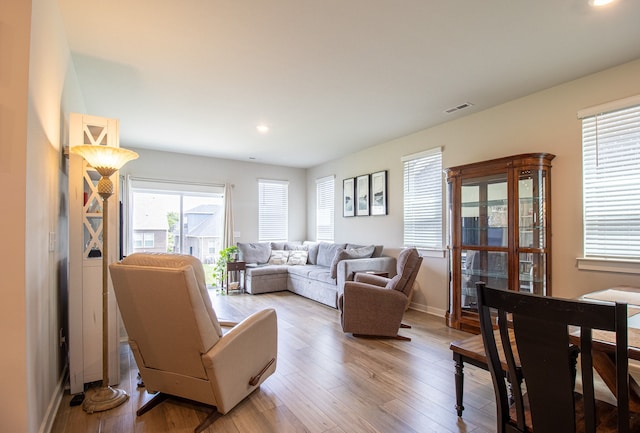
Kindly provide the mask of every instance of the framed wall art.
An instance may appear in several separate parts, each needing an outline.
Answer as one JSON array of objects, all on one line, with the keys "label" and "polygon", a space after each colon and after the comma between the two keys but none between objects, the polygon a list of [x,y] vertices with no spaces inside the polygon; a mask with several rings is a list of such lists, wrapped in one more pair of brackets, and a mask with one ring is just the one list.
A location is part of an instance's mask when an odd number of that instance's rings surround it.
[{"label": "framed wall art", "polygon": [[387,215],[387,170],[374,173],[371,176],[371,202],[370,215]]},{"label": "framed wall art", "polygon": [[365,216],[369,215],[369,180],[370,176],[368,175],[361,175],[356,178],[356,201],[357,199],[356,214],[358,216]]},{"label": "framed wall art", "polygon": [[343,217],[351,217],[355,216],[355,199],[354,201],[355,193],[355,178],[348,178],[343,180]]}]

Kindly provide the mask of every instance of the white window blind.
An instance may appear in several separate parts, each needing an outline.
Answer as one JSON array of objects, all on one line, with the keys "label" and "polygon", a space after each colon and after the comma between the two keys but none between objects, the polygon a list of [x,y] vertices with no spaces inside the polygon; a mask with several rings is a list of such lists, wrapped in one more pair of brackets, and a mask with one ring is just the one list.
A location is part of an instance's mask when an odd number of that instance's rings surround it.
[{"label": "white window blind", "polygon": [[283,181],[259,179],[259,241],[288,241],[288,182]]},{"label": "white window blind", "polygon": [[579,114],[582,119],[583,165],[583,200],[584,258],[640,259],[640,195],[638,189],[640,182],[640,101],[636,97],[628,99],[635,104],[622,108],[607,104],[610,111],[593,113],[594,109]]},{"label": "white window blind", "polygon": [[335,186],[335,181],[334,176],[328,176],[316,180],[316,241],[324,241],[333,242],[334,238],[334,208],[335,198],[334,194]]},{"label": "white window blind", "polygon": [[443,216],[442,195],[443,182],[442,159],[442,148],[438,148],[427,151],[403,157],[404,189],[404,245],[426,248],[441,249],[443,244],[442,220]]}]

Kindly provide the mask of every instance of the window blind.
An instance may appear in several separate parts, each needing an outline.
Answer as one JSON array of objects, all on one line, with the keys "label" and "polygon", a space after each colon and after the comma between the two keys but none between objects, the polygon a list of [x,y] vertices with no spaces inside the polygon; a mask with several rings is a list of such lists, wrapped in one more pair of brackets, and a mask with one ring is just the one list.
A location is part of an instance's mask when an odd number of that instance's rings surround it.
[{"label": "window blind", "polygon": [[288,241],[288,182],[284,181],[270,180],[259,179],[259,241]]},{"label": "window blind", "polygon": [[635,105],[583,117],[582,122],[583,162],[583,201],[584,257],[590,257],[632,259],[640,259],[640,195],[638,191],[640,183],[640,104],[637,100]]},{"label": "window blind", "polygon": [[316,241],[324,241],[333,242],[334,238],[334,210],[335,198],[334,194],[335,186],[335,180],[334,176],[328,176],[316,180]]},{"label": "window blind", "polygon": [[442,195],[443,184],[442,179],[443,174],[442,167],[442,148],[437,148],[431,150],[403,157],[404,211],[404,245],[426,248],[441,249],[443,244],[442,220],[443,216]]}]

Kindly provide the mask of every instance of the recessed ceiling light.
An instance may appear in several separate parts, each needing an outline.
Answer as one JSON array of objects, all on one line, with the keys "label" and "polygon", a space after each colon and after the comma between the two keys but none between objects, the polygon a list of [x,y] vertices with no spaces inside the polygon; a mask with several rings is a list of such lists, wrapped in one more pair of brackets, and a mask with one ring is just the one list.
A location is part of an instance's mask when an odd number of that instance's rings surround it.
[{"label": "recessed ceiling light", "polygon": [[591,6],[598,7],[607,5],[615,1],[616,0],[589,0],[589,3]]},{"label": "recessed ceiling light", "polygon": [[256,127],[257,131],[263,134],[267,133],[269,131],[269,127],[268,126],[264,124],[261,124]]}]

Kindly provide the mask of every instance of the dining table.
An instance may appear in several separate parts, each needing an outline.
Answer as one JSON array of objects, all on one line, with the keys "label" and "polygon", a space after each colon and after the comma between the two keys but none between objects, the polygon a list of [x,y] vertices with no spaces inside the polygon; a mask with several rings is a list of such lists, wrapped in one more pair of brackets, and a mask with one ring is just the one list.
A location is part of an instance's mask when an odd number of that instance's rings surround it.
[{"label": "dining table", "polygon": [[[589,301],[622,302],[627,303],[628,325],[628,356],[630,360],[640,361],[640,287],[618,286],[584,294],[579,299]],[[594,331],[592,337],[593,366],[609,389],[616,395],[615,354],[615,333],[606,331]],[[640,386],[631,374],[629,378],[630,398],[630,410],[634,412],[640,412]],[[579,331],[571,334],[574,345],[579,343]]]}]

